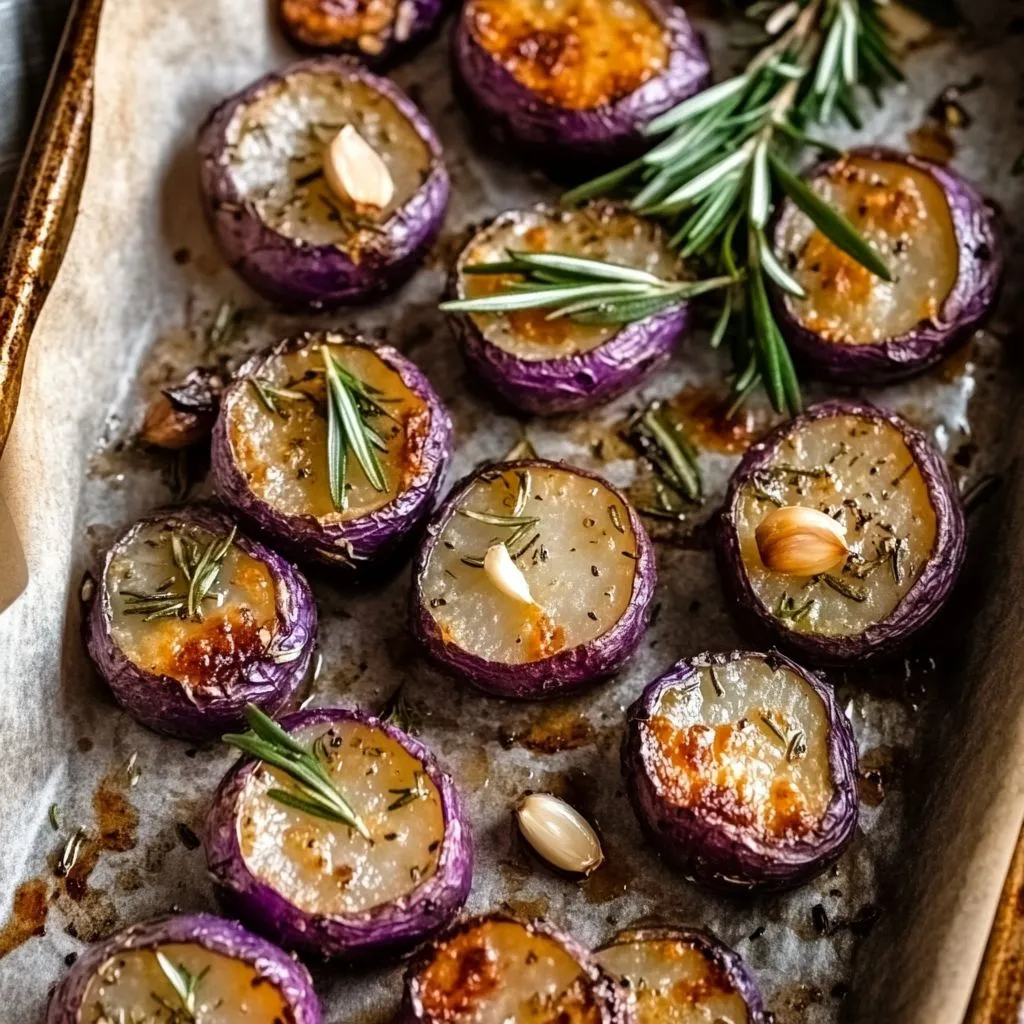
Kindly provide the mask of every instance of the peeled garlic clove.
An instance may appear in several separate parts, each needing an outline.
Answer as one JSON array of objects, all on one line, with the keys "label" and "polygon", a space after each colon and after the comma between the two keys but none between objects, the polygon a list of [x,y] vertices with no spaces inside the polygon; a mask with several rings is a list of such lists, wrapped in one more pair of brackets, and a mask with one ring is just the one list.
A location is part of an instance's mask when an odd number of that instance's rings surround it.
[{"label": "peeled garlic clove", "polygon": [[787,575],[808,576],[826,572],[844,562],[849,552],[843,525],[817,509],[799,506],[786,506],[772,511],[757,527],[755,537],[762,564],[771,571]]},{"label": "peeled garlic clove", "polygon": [[522,800],[516,810],[518,825],[523,836],[539,856],[557,868],[571,873],[590,874],[603,862],[603,854],[599,840],[593,828],[570,804],[550,794],[531,794]]},{"label": "peeled garlic clove", "polygon": [[324,163],[324,175],[330,189],[343,200],[350,201],[358,206],[382,209],[391,202],[395,191],[394,183],[387,166],[383,159],[352,125],[346,124],[338,133],[328,147]]},{"label": "peeled garlic clove", "polygon": [[484,557],[484,571],[497,589],[507,596],[528,605],[536,604],[524,575],[512,559],[505,545],[500,543],[490,546]]}]

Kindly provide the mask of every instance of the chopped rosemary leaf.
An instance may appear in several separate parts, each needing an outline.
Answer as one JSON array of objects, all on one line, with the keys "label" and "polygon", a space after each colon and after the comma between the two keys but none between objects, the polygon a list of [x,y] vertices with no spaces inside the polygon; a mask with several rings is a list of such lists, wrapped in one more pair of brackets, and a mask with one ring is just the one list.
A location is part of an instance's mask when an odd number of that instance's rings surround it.
[{"label": "chopped rosemary leaf", "polygon": [[[505,539],[504,543],[513,561],[520,558],[530,550],[540,537],[539,533],[533,532],[525,544],[519,546],[524,537],[530,535],[533,529],[540,521],[539,517],[522,516],[531,488],[531,476],[528,470],[517,471],[518,487],[511,514],[480,512],[463,507],[457,509],[458,514],[475,521],[501,528],[513,528],[513,532]],[[483,568],[484,562],[483,556],[463,555],[461,561],[472,568]]]},{"label": "chopped rosemary leaf", "polygon": [[184,1013],[185,1019],[181,1024],[195,1024],[197,1020],[197,995],[199,986],[210,970],[209,964],[198,974],[193,974],[181,964],[174,965],[162,951],[157,950],[155,954],[159,967],[173,990],[181,1006],[170,1006],[161,998],[154,995],[153,999],[174,1015],[170,1018],[176,1022]]},{"label": "chopped rosemary leaf", "polygon": [[395,811],[419,799],[426,799],[430,796],[426,783],[426,773],[417,770],[414,775],[414,784],[410,787],[395,789],[389,789],[389,793],[397,797],[388,807],[387,811]]},{"label": "chopped rosemary leaf", "polygon": [[865,601],[867,597],[867,593],[857,588],[843,580],[830,574],[823,574],[817,578],[836,592],[848,599],[860,603]]},{"label": "chopped rosemary leaf", "polygon": [[359,832],[367,840],[371,839],[367,826],[338,789],[320,758],[304,747],[254,704],[248,704],[244,710],[250,731],[243,734],[225,734],[221,740],[249,755],[277,768],[287,774],[297,788],[297,792],[274,789],[268,790],[268,796],[283,804],[290,806],[316,817],[345,824]]},{"label": "chopped rosemary leaf", "polygon": [[677,424],[670,421],[664,412],[661,403],[656,401],[632,419],[623,436],[652,466],[660,479],[668,486],[677,500],[674,504],[667,501],[659,486],[662,509],[649,510],[649,514],[659,515],[664,518],[678,519],[684,510],[678,503],[700,504],[703,500],[703,486],[695,452]]}]

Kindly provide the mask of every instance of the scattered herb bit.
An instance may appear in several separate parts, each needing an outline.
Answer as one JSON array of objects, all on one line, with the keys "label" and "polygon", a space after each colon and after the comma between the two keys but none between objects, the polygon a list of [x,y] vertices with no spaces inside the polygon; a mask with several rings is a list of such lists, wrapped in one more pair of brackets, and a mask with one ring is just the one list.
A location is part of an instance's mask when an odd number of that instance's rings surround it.
[{"label": "scattered herb bit", "polygon": [[828,574],[823,574],[816,578],[824,583],[832,589],[846,598],[860,603],[866,600],[867,596],[866,592],[857,588],[838,577]]},{"label": "scattered herb bit", "polygon": [[909,554],[909,541],[905,538],[901,537],[896,539],[891,546],[890,561],[892,576],[894,581],[898,586],[902,584],[905,578],[904,560]]},{"label": "scattered herb bit", "polygon": [[389,793],[398,797],[387,807],[388,811],[393,811],[401,808],[418,799],[427,799],[430,794],[426,784],[427,775],[421,771],[415,771],[414,776],[414,782],[412,786],[398,789],[389,789]]},{"label": "scattered herb bit", "polygon": [[804,731],[797,731],[791,737],[787,746],[786,755],[786,760],[789,761],[799,760],[805,755],[807,750]]},{"label": "scattered herb bit", "polygon": [[719,680],[716,666],[712,665],[709,668],[709,673],[716,696],[721,697],[725,694],[725,689]]},{"label": "scattered herb bit", "polygon": [[311,400],[311,396],[305,392],[295,389],[278,387],[264,378],[256,376],[247,379],[261,403],[273,415],[284,416],[278,403],[292,401]]},{"label": "scattered herb bit", "polygon": [[696,296],[734,283],[734,276],[723,275],[702,281],[663,279],[646,271],[599,260],[554,252],[531,252],[507,250],[505,261],[465,266],[462,272],[468,275],[515,275],[520,279],[509,283],[501,292],[481,297],[451,300],[441,304],[440,309],[446,312],[475,313],[501,313],[529,309],[550,309],[548,321],[566,317],[587,324],[620,324],[645,319]]},{"label": "scattered herb bit", "polygon": [[785,747],[787,744],[787,737],[772,719],[770,715],[761,712],[760,719],[780,741]]},{"label": "scattered herb bit", "polygon": [[[463,507],[456,509],[458,514],[475,521],[501,528],[514,530],[504,541],[512,560],[516,561],[529,551],[539,539],[540,534],[532,531],[540,521],[539,517],[522,515],[527,503],[533,480],[528,470],[517,471],[518,485],[516,497],[511,514],[480,512]],[[484,563],[483,556],[465,555],[460,559],[464,564],[476,568],[482,568]]]},{"label": "scattered herb bit", "polygon": [[617,504],[612,503],[608,507],[608,514],[613,526],[617,532],[624,534],[625,530]]},{"label": "scattered herb bit", "polygon": [[245,714],[250,731],[243,734],[224,734],[222,741],[285,772],[297,787],[299,793],[278,789],[270,789],[267,795],[279,802],[314,816],[349,825],[369,841],[370,835],[364,822],[338,789],[323,763],[315,754],[301,745],[255,705],[247,704]]},{"label": "scattered herb bit", "polygon": [[52,803],[49,807],[48,814],[49,822],[54,832],[60,831],[59,808],[56,803]]},{"label": "scattered herb bit", "polygon": [[537,450],[528,436],[523,435],[508,451],[503,457],[501,461],[506,462],[538,458]]},{"label": "scattered herb bit", "polygon": [[236,338],[243,321],[245,314],[230,301],[224,301],[218,308],[213,321],[207,333],[206,342],[208,351],[225,348]]},{"label": "scattered herb bit", "polygon": [[816,603],[815,598],[809,598],[803,605],[798,605],[795,599],[788,595],[784,594],[780,597],[775,613],[777,618],[794,622],[798,622],[810,612]]}]

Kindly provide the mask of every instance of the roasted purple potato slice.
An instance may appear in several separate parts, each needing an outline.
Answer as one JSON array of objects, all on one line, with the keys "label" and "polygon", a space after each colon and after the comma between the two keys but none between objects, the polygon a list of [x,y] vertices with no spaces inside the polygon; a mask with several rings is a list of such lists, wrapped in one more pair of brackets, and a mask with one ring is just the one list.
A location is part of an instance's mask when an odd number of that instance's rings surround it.
[{"label": "roasted purple potato slice", "polygon": [[[358,571],[366,562],[392,555],[429,514],[451,454],[451,418],[424,374],[391,346],[371,344],[353,335],[323,332],[290,339],[244,363],[224,393],[212,443],[212,463],[215,485],[223,500],[297,557]],[[380,490],[351,451],[347,453],[343,508],[336,505],[330,483],[324,347],[342,369],[362,384],[382,411],[365,419],[384,447],[376,450],[385,486]]]},{"label": "roasted purple potato slice", "polygon": [[407,972],[403,1004],[393,1024],[520,1024],[548,1024],[555,1021],[570,1024],[627,1024],[631,1021],[623,988],[595,963],[594,959],[575,941],[542,921],[522,922],[498,913],[467,920],[430,945],[414,962]]},{"label": "roasted purple potato slice", "polygon": [[[412,601],[412,631],[436,662],[488,693],[511,698],[540,699],[575,691],[616,671],[636,649],[646,632],[656,576],[653,548],[639,517],[622,494],[601,478],[574,467],[539,459],[492,465],[459,483],[432,520],[416,560]],[[482,565],[488,551],[503,544],[531,592],[533,603],[524,602],[501,589],[501,579]]]},{"label": "roasted purple potato slice", "polygon": [[[322,1024],[320,1005],[306,968],[279,949],[233,922],[206,913],[160,918],[131,926],[84,951],[52,993],[44,1024],[102,1024],[125,1021],[194,1022],[198,1024],[254,1024],[274,1021],[283,1024]],[[188,1003],[190,984],[194,999]]]},{"label": "roasted purple potato slice", "polygon": [[[642,131],[646,123],[704,87],[709,79],[709,67],[703,43],[680,7],[661,0],[523,0],[467,0],[462,9],[454,39],[454,62],[461,87],[488,124],[544,162],[565,165],[576,176],[585,176],[595,165],[633,156],[646,143]],[[580,165],[580,156],[591,162]]]},{"label": "roasted purple potato slice", "polygon": [[807,294],[803,299],[787,295],[773,285],[773,299],[784,332],[795,353],[818,375],[852,383],[885,383],[924,371],[967,340],[984,321],[995,304],[1003,267],[1002,247],[993,212],[970,185],[952,169],[910,154],[879,148],[863,148],[810,169],[805,179],[819,195],[846,215],[886,261],[894,280],[886,283],[832,244],[790,200],[784,203],[773,230],[775,250]]},{"label": "roasted purple potato slice", "polygon": [[[542,415],[582,410],[610,400],[638,383],[666,361],[686,333],[690,320],[689,306],[683,303],[639,321],[620,325],[591,325],[565,318],[549,320],[549,309],[525,310],[501,314],[454,314],[450,320],[470,365],[500,398],[526,411]],[[505,275],[464,274],[463,267],[506,260],[506,250],[566,253],[642,269],[669,280],[682,277],[682,267],[663,228],[611,203],[597,202],[578,209],[560,210],[545,207],[505,212],[475,234],[458,257],[450,289],[455,299],[476,298],[491,294],[516,278]]]},{"label": "roasted purple potato slice", "polygon": [[[198,142],[202,195],[211,227],[228,261],[252,288],[270,300],[286,307],[321,309],[368,301],[400,285],[416,268],[441,227],[449,195],[449,182],[438,137],[422,113],[390,80],[374,75],[355,59],[321,57],[266,76],[217,106],[200,130]],[[329,147],[340,131],[350,125],[384,163],[393,188],[382,208],[343,197],[330,185],[324,169]]]},{"label": "roasted purple potato slice", "polygon": [[295,792],[295,784],[278,769],[246,757],[220,783],[207,823],[205,845],[209,870],[227,907],[254,928],[282,945],[314,957],[359,960],[402,952],[450,923],[469,895],[473,861],[471,836],[454,783],[426,747],[402,731],[359,712],[322,708],[304,711],[283,719],[279,725],[324,763],[337,787],[365,824],[369,840],[348,825],[327,820],[276,800],[274,791]]},{"label": "roasted purple potato slice", "polygon": [[831,688],[781,655],[734,652],[728,655],[702,655],[679,662],[650,685],[628,712],[623,767],[630,798],[643,828],[666,857],[691,879],[720,888],[773,890],[794,886],[821,872],[838,858],[855,833],[858,809],[856,749],[851,726],[837,704]]},{"label": "roasted purple potato slice", "polygon": [[628,989],[636,1024],[764,1024],[767,1020],[757,982],[739,955],[706,932],[688,928],[648,927],[622,932],[595,953],[596,960],[612,975],[622,980]]},{"label": "roasted purple potato slice", "polygon": [[118,701],[141,723],[178,738],[211,739],[242,723],[245,705],[252,702],[271,714],[283,706],[306,675],[316,639],[317,610],[306,579],[284,558],[239,532],[232,516],[202,505],[143,518],[119,537],[106,555],[85,626],[88,652]]},{"label": "roasted purple potato slice", "polygon": [[301,46],[357,55],[367,62],[375,65],[392,62],[396,55],[406,53],[429,36],[441,18],[444,5],[443,0],[278,0],[281,21],[288,34]]},{"label": "roasted purple potato slice", "polygon": [[[863,403],[835,400],[817,404],[752,446],[733,474],[718,523],[718,553],[723,585],[739,615],[811,663],[841,663],[898,650],[939,612],[952,590],[965,558],[966,528],[960,495],[941,456],[925,436],[899,416]],[[829,514],[843,526],[850,555],[831,571],[799,577],[766,568],[755,540],[758,525],[779,506],[807,506]]]}]

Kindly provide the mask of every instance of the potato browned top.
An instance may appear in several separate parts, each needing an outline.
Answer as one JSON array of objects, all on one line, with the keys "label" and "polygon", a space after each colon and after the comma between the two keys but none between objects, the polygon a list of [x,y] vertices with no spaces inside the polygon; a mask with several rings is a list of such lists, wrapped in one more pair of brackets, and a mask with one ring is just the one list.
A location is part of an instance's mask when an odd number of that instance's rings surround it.
[{"label": "potato browned top", "polygon": [[724,969],[693,942],[682,938],[634,938],[626,935],[596,954],[598,960],[610,973],[627,981],[636,1016],[636,1024],[746,1024],[748,1017],[747,1005]]},{"label": "potato browned top", "polygon": [[807,292],[807,299],[786,298],[791,310],[801,324],[827,341],[849,344],[870,344],[901,336],[924,320],[935,319],[955,283],[959,264],[958,247],[948,202],[938,182],[929,173],[898,161],[883,161],[854,156],[838,162],[829,172],[813,179],[810,184],[825,201],[848,217],[867,240],[882,254],[895,280],[885,283],[834,245],[801,213],[791,208],[786,215],[780,237],[783,256],[789,258],[794,275]]},{"label": "potato browned top", "polygon": [[[734,512],[743,565],[758,600],[786,626],[798,632],[832,636],[854,636],[888,617],[917,580],[933,550],[938,526],[925,480],[900,431],[889,422],[841,414],[799,423],[775,450],[768,464],[754,474],[744,487]],[[762,563],[755,538],[757,526],[778,506],[808,506],[828,514],[842,524],[851,554],[837,569],[807,578],[768,570]]]},{"label": "potato browned top", "polygon": [[384,41],[391,35],[399,8],[411,6],[412,0],[361,0],[280,0],[280,13],[285,26],[294,37],[310,46],[329,48],[342,47],[353,44],[369,56],[373,56],[382,50]]},{"label": "potato browned top", "polygon": [[241,669],[263,654],[271,644],[276,626],[275,584],[268,567],[233,544],[228,549],[205,597],[198,604],[198,613],[188,614],[189,581],[178,558],[183,549],[196,562],[204,549],[221,538],[191,523],[167,521],[143,525],[128,544],[119,547],[110,564],[105,582],[111,602],[113,639],[131,662],[146,671],[174,678],[191,690],[214,693],[234,683]]},{"label": "potato browned top", "polygon": [[[510,664],[531,663],[591,641],[610,630],[624,614],[632,595],[638,544],[622,501],[602,483],[555,464],[541,464],[526,469],[485,471],[475,479],[436,538],[421,580],[422,599],[445,639],[461,649],[486,660]],[[478,562],[490,546],[504,541],[537,602],[529,606],[503,593]],[[517,515],[513,515],[521,492],[526,492]]]},{"label": "potato browned top", "polygon": [[[254,98],[240,105],[226,130],[226,167],[243,201],[250,202],[263,223],[286,237],[314,245],[336,245],[354,258],[373,240],[382,223],[414,196],[430,172],[431,154],[426,142],[391,100],[360,79],[326,70],[297,71],[267,83]],[[352,125],[382,159],[394,183],[394,195],[383,209],[368,210],[343,199],[327,185],[323,171],[326,148],[345,125]]]},{"label": "potato browned top", "polygon": [[479,0],[470,0],[463,14],[476,41],[509,71],[519,83],[551,105],[570,110],[586,110],[608,105],[628,95],[665,69],[670,54],[666,31],[644,0]]},{"label": "potato browned top", "polygon": [[419,991],[426,1020],[436,1024],[541,1024],[599,1024],[602,1016],[587,978],[577,960],[556,941],[513,921],[485,919],[456,934],[439,946],[431,962],[418,976]]},{"label": "potato browned top", "polygon": [[[112,1024],[123,1021],[158,1022],[193,1021],[197,1024],[265,1024],[292,1020],[290,1009],[279,989],[261,976],[251,964],[205,949],[197,944],[171,943],[151,948],[126,951],[113,956],[102,965],[90,981],[81,1003],[80,1024]],[[162,953],[175,971],[187,971],[190,976],[201,978],[195,985],[195,1013],[186,1017],[182,1000],[156,957],[157,950]]]},{"label": "potato browned top", "polygon": [[248,870],[302,910],[312,914],[351,914],[388,904],[415,890],[435,874],[445,830],[440,794],[420,761],[380,728],[347,720],[300,730],[295,739],[312,749],[370,832],[370,842],[348,825],[320,819],[276,801],[268,792],[274,789],[293,790],[293,783],[281,770],[264,765],[252,776],[239,801],[238,838]]},{"label": "potato browned top", "polygon": [[405,385],[399,373],[386,364],[371,346],[341,341],[340,336],[332,336],[329,349],[342,367],[376,392],[375,397],[387,415],[373,415],[366,420],[387,448],[377,451],[387,489],[378,491],[367,478],[358,460],[349,451],[347,459],[347,508],[336,510],[331,496],[327,444],[327,412],[323,354],[319,341],[271,356],[255,371],[248,387],[234,395],[227,408],[228,431],[233,457],[253,492],[274,509],[289,516],[310,515],[327,522],[355,519],[384,507],[410,486],[422,468],[424,447],[430,431],[430,411],[423,399]]},{"label": "potato browned top", "polygon": [[[561,253],[591,258],[647,271],[669,280],[682,277],[682,266],[670,247],[667,236],[661,226],[607,203],[596,203],[580,209],[557,211],[538,209],[519,212],[479,231],[459,259],[462,266],[506,260],[506,250]],[[621,329],[620,325],[587,325],[568,318],[548,319],[549,309],[532,309],[500,314],[471,314],[475,324],[489,342],[521,359],[535,361],[566,358],[589,351],[609,340]],[[479,297],[505,290],[517,275],[462,274],[459,281],[460,298]]]},{"label": "potato browned top", "polygon": [[828,722],[824,703],[810,685],[786,666],[774,667],[761,658],[744,658],[721,665],[701,666],[693,677],[665,690],[649,719],[641,722],[644,760],[664,799],[672,805],[692,809],[711,822],[735,828],[772,844],[798,840],[815,830],[833,795],[828,748]]}]

